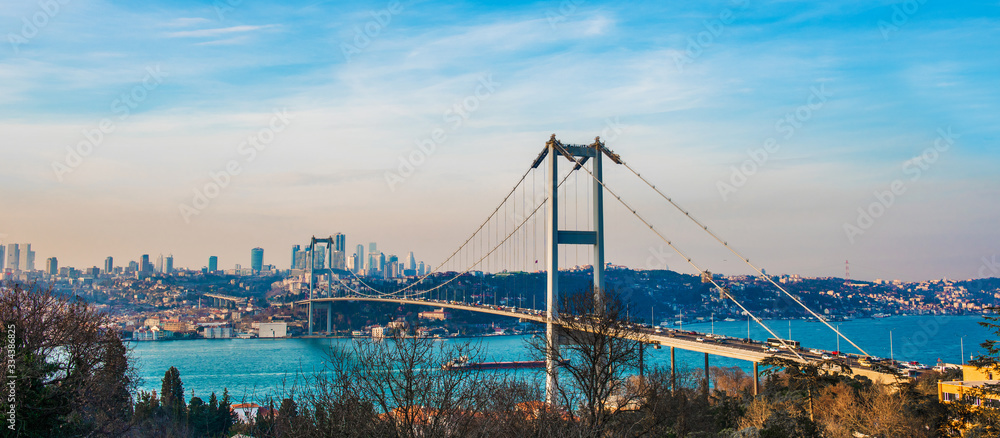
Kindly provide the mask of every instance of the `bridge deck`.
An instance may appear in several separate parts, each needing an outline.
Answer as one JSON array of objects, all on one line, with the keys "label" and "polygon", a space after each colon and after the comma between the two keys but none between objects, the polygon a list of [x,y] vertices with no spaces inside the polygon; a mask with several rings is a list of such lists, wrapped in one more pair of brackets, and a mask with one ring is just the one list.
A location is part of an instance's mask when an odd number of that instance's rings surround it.
[{"label": "bridge deck", "polygon": [[[803,362],[794,355],[784,350],[768,351],[767,345],[753,341],[749,342],[739,339],[718,337],[714,338],[707,334],[691,331],[656,328],[640,325],[633,325],[629,330],[635,335],[633,339],[662,346],[759,363],[771,355]],[[360,297],[329,297],[327,298],[313,298],[312,303],[344,301],[367,301],[429,306],[484,313],[532,321],[545,324],[546,320],[545,311],[501,306],[479,305],[450,301],[415,299]],[[840,358],[850,366],[854,374],[867,377],[873,381],[883,383],[892,383],[896,379],[892,375],[875,371],[860,365],[855,358]],[[821,360],[824,352],[814,353],[800,350],[799,354],[807,361]],[[306,305],[310,300],[304,300],[294,303],[298,305]]]}]

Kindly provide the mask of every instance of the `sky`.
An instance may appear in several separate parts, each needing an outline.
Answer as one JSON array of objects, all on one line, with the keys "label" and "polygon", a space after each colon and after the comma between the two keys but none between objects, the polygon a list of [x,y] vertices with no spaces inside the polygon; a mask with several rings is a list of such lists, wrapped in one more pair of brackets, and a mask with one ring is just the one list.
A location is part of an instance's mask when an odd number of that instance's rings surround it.
[{"label": "sky", "polygon": [[[100,266],[108,255],[120,266],[143,255],[174,254],[176,267],[201,268],[215,254],[224,268],[249,264],[251,247],[265,248],[265,262],[287,269],[291,245],[339,232],[346,233],[348,246],[375,241],[384,252],[438,264],[482,222],[523,173],[553,133],[566,143],[589,144],[598,135],[625,161],[769,273],[843,277],[848,259],[852,278],[917,280],[1000,277],[1000,179],[1000,124],[1000,2],[884,1],[805,2],[767,1],[637,2],[562,1],[477,3],[459,2],[188,1],[13,0],[0,3],[0,243],[31,243],[39,262],[54,255],[62,266]],[[607,165],[605,181],[701,265],[726,275],[751,272],[620,166]],[[611,200],[606,204],[607,262],[641,269],[664,268],[694,272],[626,209]]]}]

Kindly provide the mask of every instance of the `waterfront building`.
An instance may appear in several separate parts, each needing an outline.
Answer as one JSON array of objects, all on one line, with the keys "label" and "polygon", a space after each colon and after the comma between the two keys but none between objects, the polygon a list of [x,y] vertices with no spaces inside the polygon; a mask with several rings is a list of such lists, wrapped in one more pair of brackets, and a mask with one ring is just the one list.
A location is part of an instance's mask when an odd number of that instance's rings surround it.
[{"label": "waterfront building", "polygon": [[258,338],[283,338],[287,336],[287,322],[268,323],[260,322],[258,330]]},{"label": "waterfront building", "polygon": [[419,318],[424,319],[445,321],[451,318],[451,313],[444,308],[439,308],[434,310],[420,312],[418,315]]},{"label": "waterfront building", "polygon": [[218,324],[214,324],[203,327],[202,336],[207,339],[227,339],[232,338],[232,328],[228,325]]},{"label": "waterfront building", "polygon": [[259,273],[262,269],[263,265],[263,257],[264,251],[261,247],[256,247],[251,250],[251,268],[255,273]]}]

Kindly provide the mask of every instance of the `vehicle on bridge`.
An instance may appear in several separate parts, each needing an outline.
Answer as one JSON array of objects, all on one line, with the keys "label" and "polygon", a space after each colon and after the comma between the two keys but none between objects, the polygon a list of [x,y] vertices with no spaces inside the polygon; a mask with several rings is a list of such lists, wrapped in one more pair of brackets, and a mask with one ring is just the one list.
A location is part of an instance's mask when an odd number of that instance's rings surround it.
[{"label": "vehicle on bridge", "polygon": [[786,344],[789,348],[796,349],[800,349],[800,344],[798,341],[790,340],[783,340],[776,338],[768,338],[766,344],[773,347],[778,348],[785,348]]}]

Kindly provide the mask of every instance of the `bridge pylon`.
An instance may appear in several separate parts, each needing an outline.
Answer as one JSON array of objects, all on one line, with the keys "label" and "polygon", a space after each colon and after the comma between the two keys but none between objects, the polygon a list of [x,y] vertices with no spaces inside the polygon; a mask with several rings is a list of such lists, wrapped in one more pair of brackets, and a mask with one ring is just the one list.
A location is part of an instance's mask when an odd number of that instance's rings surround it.
[{"label": "bridge pylon", "polygon": [[[327,289],[331,299],[333,296],[332,280],[334,275],[333,268],[333,256],[335,248],[335,241],[333,237],[323,238],[317,238],[314,236],[311,238],[307,260],[309,267],[309,291],[308,314],[308,335],[312,336],[313,332],[313,306],[315,283],[316,264],[315,255],[315,249],[318,244],[326,244],[326,254],[328,258],[325,268],[318,269],[320,273],[328,272],[328,285]],[[332,313],[332,302],[329,302],[327,312],[327,334],[329,335]]]},{"label": "bridge pylon", "polygon": [[[576,145],[562,144],[553,134],[531,167],[536,168],[544,163],[547,177],[545,182],[546,196],[546,215],[545,219],[547,287],[546,336],[547,343],[546,364],[546,401],[550,406],[557,402],[558,382],[559,320],[559,245],[590,245],[593,249],[593,282],[595,297],[595,312],[602,308],[601,293],[604,289],[604,263],[603,178],[603,157],[606,153],[615,163],[620,163],[618,157],[606,149],[598,136],[592,145]],[[560,183],[558,162],[562,156],[574,165],[573,171],[579,170],[580,165],[592,159],[593,187],[593,200],[592,204],[593,230],[559,230],[558,189]]]}]

